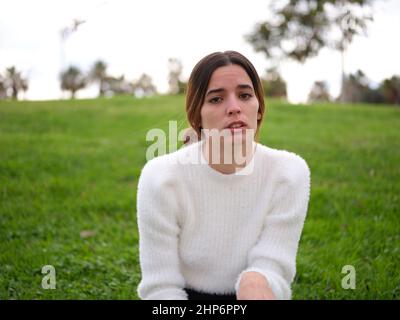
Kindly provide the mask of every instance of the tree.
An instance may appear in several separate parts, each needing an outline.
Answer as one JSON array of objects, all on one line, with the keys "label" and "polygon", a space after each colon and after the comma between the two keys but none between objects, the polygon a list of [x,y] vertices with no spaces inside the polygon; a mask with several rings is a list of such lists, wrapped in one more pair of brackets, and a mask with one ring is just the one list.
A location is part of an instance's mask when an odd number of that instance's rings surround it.
[{"label": "tree", "polygon": [[339,98],[341,101],[353,103],[358,102],[371,103],[400,104],[400,76],[392,76],[391,78],[385,79],[377,86],[375,88],[371,87],[369,79],[366,76],[360,69],[357,72],[346,77],[344,83],[345,85]]},{"label": "tree", "polygon": [[6,80],[0,73],[0,100],[2,99],[6,99],[7,97],[7,91]]},{"label": "tree", "polygon": [[313,86],[309,94],[308,99],[309,102],[327,102],[331,100],[328,89],[328,84],[324,81],[315,81]]},{"label": "tree", "polygon": [[105,93],[105,84],[107,77],[107,73],[106,71],[107,67],[106,63],[100,60],[97,60],[93,65],[89,73],[89,77],[90,81],[95,82],[97,82],[99,86],[99,92],[98,97],[103,97]]},{"label": "tree", "polygon": [[125,80],[125,76],[121,75],[119,78],[108,76],[104,79],[104,93],[108,95],[129,94],[134,94],[134,91],[133,84]]},{"label": "tree", "polygon": [[61,88],[62,90],[71,91],[71,99],[74,99],[75,97],[76,92],[86,87],[87,83],[87,79],[86,78],[83,74],[78,68],[74,66],[70,66],[66,71],[62,72],[60,76],[61,82]]},{"label": "tree", "polygon": [[170,89],[169,88],[169,92],[172,94],[183,94],[185,90],[186,86],[186,85],[181,79],[180,80],[183,67],[181,62],[179,59],[175,58],[171,58],[168,60],[169,72],[168,81]]},{"label": "tree", "polygon": [[385,103],[392,104],[396,104],[400,105],[400,77],[398,76],[391,76],[393,77],[389,79],[385,79],[381,84],[379,88],[379,90],[382,95],[385,102]]},{"label": "tree", "polygon": [[365,75],[360,69],[354,74],[350,74],[349,76],[345,76],[344,79],[341,93],[338,100],[342,102],[352,103],[363,102],[367,102],[366,99],[369,93],[367,92],[370,90],[369,85],[369,81]]},{"label": "tree", "polygon": [[367,22],[372,20],[372,16],[367,12],[373,0],[289,0],[284,6],[279,7],[277,1],[272,2],[271,8],[272,16],[270,20],[258,24],[253,32],[246,36],[246,40],[252,45],[257,52],[262,52],[269,58],[291,58],[302,63],[307,59],[317,55],[322,47],[329,47],[341,51],[342,63],[342,87],[344,80],[344,53],[352,41],[355,35],[366,33]]},{"label": "tree", "polygon": [[157,93],[157,90],[155,86],[152,82],[152,78],[148,75],[144,73],[139,79],[133,82],[133,88],[135,95],[142,96],[148,96],[153,95]]},{"label": "tree", "polygon": [[371,88],[370,81],[366,76],[363,71],[359,70],[355,73],[344,77],[344,85],[341,93],[338,100],[342,102],[353,103],[358,103],[362,102],[367,103],[385,103],[386,101],[381,89],[382,85],[377,88]]},{"label": "tree", "polygon": [[286,98],[287,96],[287,88],[286,83],[279,73],[276,67],[272,68],[271,68],[266,71],[266,75],[261,80],[263,85],[264,91],[265,96],[273,97]]},{"label": "tree", "polygon": [[27,79],[22,77],[21,72],[17,71],[17,69],[13,66],[6,69],[6,76],[4,80],[3,79],[3,83],[5,94],[5,96],[8,96],[8,92],[10,88],[12,99],[17,100],[18,98],[18,94],[21,90],[25,92],[27,91],[28,87],[28,81]]}]

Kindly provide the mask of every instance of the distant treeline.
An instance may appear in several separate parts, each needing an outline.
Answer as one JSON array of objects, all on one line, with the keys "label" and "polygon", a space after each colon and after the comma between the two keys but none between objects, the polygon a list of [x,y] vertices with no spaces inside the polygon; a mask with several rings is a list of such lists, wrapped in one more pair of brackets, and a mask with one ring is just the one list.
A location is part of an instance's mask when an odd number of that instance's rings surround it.
[{"label": "distant treeline", "polygon": [[316,81],[311,90],[308,98],[309,102],[313,102],[336,101],[346,103],[362,103],[385,104],[393,104],[400,105],[400,76],[393,76],[380,82],[377,86],[372,86],[371,83],[362,71],[358,70],[356,73],[344,76],[342,91],[339,96],[335,99],[330,96],[328,91],[328,87],[325,81]]},{"label": "distant treeline", "polygon": [[[253,31],[244,37],[256,52],[263,53],[272,65],[279,66],[281,61],[288,59],[302,63],[318,54],[323,47],[340,52],[342,69],[341,94],[337,97],[332,97],[329,92],[327,83],[323,81],[315,81],[308,95],[309,102],[338,101],[344,103],[379,103],[400,105],[400,78],[396,75],[384,80],[374,87],[362,71],[358,71],[354,74],[345,74],[344,63],[345,55],[355,36],[365,35],[369,24],[373,19],[373,3],[377,0],[320,0],[316,1],[304,0],[288,1],[283,5],[276,5],[275,1],[271,2],[269,18],[254,25]],[[126,80],[124,74],[118,77],[112,76],[107,72],[107,64],[102,61],[96,61],[87,73],[74,66],[61,71],[60,78],[61,89],[70,92],[71,99],[75,97],[76,93],[90,84],[97,83],[99,90],[98,96],[109,96],[122,94],[137,96],[144,96],[156,94],[157,89],[149,75],[143,73],[137,80]],[[7,69],[4,76],[0,75],[0,99],[17,99],[20,91],[26,91],[28,87],[28,80],[20,75],[22,74],[12,67]],[[262,80],[266,96],[287,99],[287,86],[285,81],[279,73],[277,68],[268,69]],[[168,77],[169,89],[169,94],[181,94],[185,93],[186,83],[181,79],[182,65],[181,60],[171,57],[168,61],[169,73]],[[67,33],[76,32],[77,28],[83,21],[75,21],[72,30],[65,29]],[[63,33],[63,40],[68,35]]]},{"label": "distant treeline", "polygon": [[[391,78],[385,79],[374,88],[371,83],[362,71],[358,70],[355,74],[344,75],[342,91],[338,97],[332,97],[326,81],[315,81],[308,95],[308,102],[331,102],[354,103],[392,104],[400,105],[400,76],[392,76]],[[266,96],[281,98],[286,99],[287,95],[286,83],[275,68],[267,70],[266,75],[262,79],[264,90]]]},{"label": "distant treeline", "polygon": [[[70,92],[70,97],[75,98],[77,92],[91,84],[98,85],[98,96],[130,95],[139,97],[157,94],[157,90],[150,75],[143,73],[137,80],[127,80],[124,75],[116,77],[109,74],[107,70],[107,64],[99,60],[94,63],[87,73],[74,66],[70,66],[60,74],[60,85],[62,90]],[[325,81],[316,81],[309,92],[308,99],[309,103],[336,101],[346,103],[400,104],[400,76],[394,76],[384,80],[374,88],[363,72],[360,70],[353,74],[344,77],[342,91],[337,99],[330,95],[328,86]],[[17,71],[15,67],[6,68],[4,76],[0,74],[0,99],[18,99],[19,93],[28,91],[28,79],[23,77],[20,71]],[[286,99],[287,95],[287,84],[276,68],[269,68],[261,78],[264,89],[265,96]],[[187,83],[182,80],[182,62],[176,58],[169,58],[168,63],[168,77],[169,89],[168,93],[173,95],[185,93]]]},{"label": "distant treeline", "polygon": [[[98,86],[98,96],[101,97],[105,96],[124,95],[136,96],[141,97],[154,95],[158,93],[156,88],[150,75],[143,73],[138,79],[132,80],[126,79],[124,75],[117,77],[110,75],[107,70],[107,64],[100,60],[95,62],[86,74],[76,67],[71,66],[60,74],[60,79],[61,89],[71,93],[71,98],[75,97],[76,92],[84,88],[89,84],[96,83]],[[168,73],[169,94],[183,94],[187,84],[181,81],[182,65],[181,60],[174,58],[170,58],[168,62],[169,75]]]}]

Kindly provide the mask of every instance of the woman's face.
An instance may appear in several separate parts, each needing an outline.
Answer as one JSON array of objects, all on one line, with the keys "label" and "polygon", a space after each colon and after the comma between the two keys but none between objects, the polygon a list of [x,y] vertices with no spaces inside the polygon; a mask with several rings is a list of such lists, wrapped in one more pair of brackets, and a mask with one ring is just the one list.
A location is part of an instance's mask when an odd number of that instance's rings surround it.
[{"label": "woman's face", "polygon": [[260,116],[258,113],[259,107],[259,103],[250,78],[246,72],[241,66],[234,64],[217,68],[213,73],[209,82],[204,102],[201,108],[201,123],[203,129],[229,130],[233,138],[241,133],[243,138],[246,129],[253,129],[255,134],[257,127],[257,120]]}]

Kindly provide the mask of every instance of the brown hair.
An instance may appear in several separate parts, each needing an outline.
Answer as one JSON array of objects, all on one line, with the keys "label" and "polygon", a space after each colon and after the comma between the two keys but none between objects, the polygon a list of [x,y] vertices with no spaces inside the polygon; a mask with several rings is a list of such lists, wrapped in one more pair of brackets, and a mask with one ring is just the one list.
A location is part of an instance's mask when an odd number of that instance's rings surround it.
[{"label": "brown hair", "polygon": [[226,51],[224,52],[215,52],[204,57],[197,63],[193,69],[188,82],[186,97],[186,112],[189,123],[195,131],[197,133],[198,139],[201,139],[201,108],[203,104],[210,79],[213,73],[217,68],[234,64],[242,67],[251,79],[259,105],[259,112],[262,116],[257,121],[256,140],[258,140],[259,129],[263,119],[265,110],[264,95],[262,84],[256,70],[250,61],[243,55],[235,51]]}]

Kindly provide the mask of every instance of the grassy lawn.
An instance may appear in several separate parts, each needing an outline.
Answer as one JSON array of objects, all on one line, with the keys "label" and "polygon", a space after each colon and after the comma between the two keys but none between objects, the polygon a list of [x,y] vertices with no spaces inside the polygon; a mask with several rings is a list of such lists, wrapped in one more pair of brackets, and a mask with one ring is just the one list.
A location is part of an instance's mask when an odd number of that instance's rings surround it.
[{"label": "grassy lawn", "polygon": [[[136,187],[141,168],[145,163],[146,148],[152,143],[146,141],[146,132],[152,128],[168,129],[168,120],[177,120],[179,129],[186,127],[183,97],[159,97],[140,99],[122,98],[68,101],[28,102],[0,102],[0,299],[137,299],[136,288],[140,278],[138,258],[138,236],[136,222]],[[260,142],[274,148],[284,149],[298,153],[308,162],[312,175],[312,191],[308,215],[299,249],[297,274],[293,287],[293,299],[400,299],[400,108],[376,106],[342,106],[333,104],[308,106],[290,105],[277,101],[267,101],[267,115],[261,131]],[[57,290],[42,289],[42,267],[49,264],[56,268]],[[356,271],[356,290],[346,290],[341,287],[344,265],[353,265]]]}]

